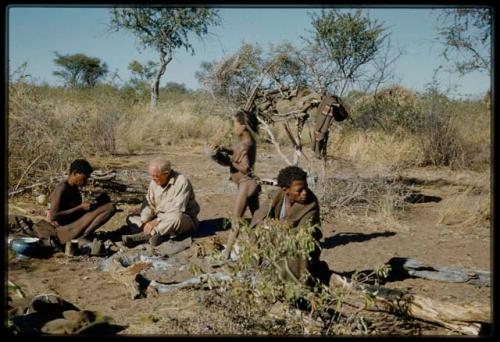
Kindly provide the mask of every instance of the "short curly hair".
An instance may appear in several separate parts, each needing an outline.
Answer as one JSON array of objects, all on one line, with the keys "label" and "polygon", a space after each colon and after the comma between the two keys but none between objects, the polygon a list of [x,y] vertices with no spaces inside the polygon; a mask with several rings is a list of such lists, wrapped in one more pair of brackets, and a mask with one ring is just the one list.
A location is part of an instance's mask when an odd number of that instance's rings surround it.
[{"label": "short curly hair", "polygon": [[307,181],[307,173],[303,170],[300,168],[296,166],[289,166],[280,170],[277,178],[278,186],[281,187],[286,187],[286,188],[290,187],[293,181]]},{"label": "short curly hair", "polygon": [[88,176],[93,172],[93,168],[92,167],[88,161],[83,159],[75,159],[71,164],[69,169],[69,173],[72,174],[78,173],[81,174]]}]

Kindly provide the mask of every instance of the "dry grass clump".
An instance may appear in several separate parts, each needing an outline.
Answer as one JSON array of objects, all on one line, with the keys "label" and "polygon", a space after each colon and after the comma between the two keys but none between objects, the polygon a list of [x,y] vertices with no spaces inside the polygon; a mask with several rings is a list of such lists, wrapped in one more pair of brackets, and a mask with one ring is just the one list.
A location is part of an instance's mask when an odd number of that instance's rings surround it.
[{"label": "dry grass clump", "polygon": [[482,169],[490,163],[489,156],[491,152],[490,132],[491,128],[490,119],[491,113],[487,110],[485,102],[478,100],[451,100],[441,91],[435,87],[430,87],[421,97],[421,119],[416,131],[420,139],[420,147],[424,156],[421,166],[431,165],[436,166],[445,166],[454,169],[468,169],[475,168]]},{"label": "dry grass clump", "polygon": [[465,190],[448,202],[446,204],[441,211],[438,223],[450,226],[468,227],[472,227],[476,230],[480,230],[482,228],[489,228],[491,223],[491,194],[489,189],[480,188],[472,186],[468,186]]},{"label": "dry grass clump", "polygon": [[458,168],[464,166],[466,162],[464,151],[464,141],[463,136],[459,135],[456,126],[450,113],[450,108],[448,99],[436,93],[430,93],[427,97],[422,106],[422,120],[419,124],[418,131],[419,141],[419,145],[423,153],[423,160],[421,165],[448,166]]},{"label": "dry grass clump", "polygon": [[196,114],[195,104],[188,99],[184,99],[173,102],[162,102],[156,112],[151,112],[147,109],[138,105],[132,108],[131,112],[120,125],[118,129],[121,142],[128,152],[132,152],[153,147],[158,148],[169,146],[175,144],[184,144],[197,141],[219,144],[227,141],[230,135],[232,127],[232,122],[228,119],[219,116],[211,115],[204,115]]},{"label": "dry grass clump", "polygon": [[[376,161],[380,155],[379,151],[387,151],[392,155],[395,149],[401,152],[401,148],[406,151],[411,147],[411,153],[405,157],[407,166],[443,166],[455,169],[474,168],[482,168],[490,163],[490,132],[491,128],[490,113],[485,102],[480,100],[451,100],[435,85],[430,85],[423,94],[418,94],[399,86],[384,89],[377,93],[360,96],[356,99],[351,100],[351,114],[352,120],[348,121],[346,127],[353,128],[349,133],[380,131],[381,136],[385,135],[391,139],[388,146],[380,146],[377,142],[384,142],[388,139],[372,140],[368,141],[375,147],[365,153],[371,156],[376,155]],[[350,145],[356,148],[357,142],[353,145],[351,140]],[[382,160],[386,159],[382,154]]]},{"label": "dry grass clump", "polygon": [[475,169],[479,171],[489,168],[491,161],[491,122],[492,114],[491,109],[487,109],[487,103],[481,102],[464,102],[459,105],[455,105],[451,110],[455,115],[453,117],[453,124],[456,128],[456,133],[461,137],[462,147],[462,168]]},{"label": "dry grass clump", "polygon": [[346,221],[355,221],[360,223],[384,227],[385,229],[390,228],[397,231],[406,231],[409,229],[399,221],[402,212],[406,206],[405,197],[408,195],[409,191],[405,186],[398,182],[392,181],[382,177],[362,178],[358,176],[346,178],[331,178],[324,181],[321,186],[324,190],[321,197],[320,202],[322,205],[322,213],[325,218],[341,218]]},{"label": "dry grass clump", "polygon": [[23,83],[9,86],[8,145],[8,164],[9,186],[13,187],[25,184],[32,176],[61,170],[72,155],[78,155],[82,152],[80,146],[69,144],[55,132],[62,130],[64,123],[55,118],[50,104],[44,103],[33,88],[29,84]]},{"label": "dry grass clump", "polygon": [[412,135],[404,136],[397,134],[388,133],[378,130],[372,130],[364,131],[356,130],[342,129],[336,131],[331,137],[328,147],[328,153],[334,157],[349,161],[356,166],[357,170],[367,170],[373,173],[383,174],[389,172],[412,166],[421,163],[423,156],[422,152],[419,148],[417,137]]},{"label": "dry grass clump", "polygon": [[47,98],[47,90],[25,82],[17,82],[9,85],[8,141],[9,145],[9,186],[23,185],[31,177],[37,177],[41,175],[57,173],[65,169],[71,160],[82,157],[86,157],[98,153],[113,153],[116,147],[115,128],[122,114],[123,107],[114,99],[98,98],[90,103],[69,102]]}]

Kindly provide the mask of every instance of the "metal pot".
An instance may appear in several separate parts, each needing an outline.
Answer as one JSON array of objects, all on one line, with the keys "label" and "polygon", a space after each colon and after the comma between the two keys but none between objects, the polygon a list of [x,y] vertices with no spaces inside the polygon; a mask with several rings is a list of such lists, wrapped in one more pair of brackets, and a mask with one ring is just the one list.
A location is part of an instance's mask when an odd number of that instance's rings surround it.
[{"label": "metal pot", "polygon": [[33,257],[37,257],[41,255],[43,251],[43,247],[40,243],[39,238],[31,237],[21,237],[17,238],[14,238],[11,243],[11,248],[15,251],[18,256]]}]

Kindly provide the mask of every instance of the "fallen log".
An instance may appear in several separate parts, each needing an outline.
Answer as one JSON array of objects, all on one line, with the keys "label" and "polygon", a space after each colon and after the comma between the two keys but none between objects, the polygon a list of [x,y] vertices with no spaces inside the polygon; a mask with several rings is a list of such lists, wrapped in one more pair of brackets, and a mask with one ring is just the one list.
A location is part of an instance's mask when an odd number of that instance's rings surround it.
[{"label": "fallen log", "polygon": [[480,286],[490,286],[491,283],[490,272],[486,271],[473,270],[469,270],[457,267],[437,266],[429,265],[414,259],[409,259],[395,260],[396,258],[389,260],[389,264],[393,264],[397,261],[402,264],[402,267],[410,276],[447,282],[462,283],[467,283]]},{"label": "fallen log", "polygon": [[491,323],[491,309],[489,306],[477,304],[473,305],[459,305],[414,294],[406,293],[400,290],[351,282],[348,279],[336,274],[332,274],[330,281],[330,288],[334,287],[341,286],[352,291],[360,296],[364,297],[368,296],[374,300],[373,306],[364,308],[373,311],[381,311],[404,315],[414,318],[440,325],[454,331],[467,335],[478,335],[483,324],[487,324]]}]

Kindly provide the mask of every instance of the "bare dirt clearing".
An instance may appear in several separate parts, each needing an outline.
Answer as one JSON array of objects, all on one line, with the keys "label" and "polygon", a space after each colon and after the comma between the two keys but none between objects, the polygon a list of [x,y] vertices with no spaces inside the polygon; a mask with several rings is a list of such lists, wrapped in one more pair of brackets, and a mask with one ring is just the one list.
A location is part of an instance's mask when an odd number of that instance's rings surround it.
[{"label": "bare dirt clearing", "polygon": [[[376,269],[395,257],[413,258],[432,265],[452,266],[478,270],[491,270],[491,241],[489,220],[481,223],[467,219],[481,209],[480,203],[490,187],[489,174],[478,174],[471,172],[452,172],[439,169],[414,169],[399,176],[421,194],[442,198],[438,202],[417,203],[406,206],[403,212],[398,213],[398,222],[383,222],[373,219],[373,213],[361,213],[357,216],[343,216],[323,220],[323,235],[321,259],[327,262],[331,270],[339,273],[350,274],[355,271]],[[224,316],[224,310],[205,307],[200,298],[202,290],[178,290],[163,295],[132,300],[124,286],[118,283],[108,274],[96,268],[101,259],[96,257],[53,257],[49,259],[16,260],[9,254],[8,279],[19,285],[26,295],[55,293],[82,309],[97,311],[112,317],[115,323],[128,326],[119,334],[224,334],[259,333],[258,330],[245,330]],[[214,220],[229,217],[235,193],[235,185],[229,182],[227,170],[210,160],[202,148],[172,148],[163,151],[172,161],[175,169],[188,176],[192,181],[201,210],[199,218],[205,228]],[[476,302],[489,304],[491,300],[491,288],[461,283],[449,283],[413,278],[385,283],[386,287],[408,289],[413,292],[457,304]],[[130,155],[119,155],[104,159],[98,157],[89,160],[96,168],[126,171],[139,182],[147,183],[146,166],[153,153]],[[272,148],[259,150],[256,173],[262,178],[273,178],[284,164]],[[451,334],[448,329],[420,322],[407,322],[409,333],[428,334]],[[126,216],[138,206],[121,204],[120,210],[101,230],[114,230],[122,225]],[[27,208],[38,209],[32,195],[14,198],[10,203]],[[331,175],[351,175],[357,172],[334,162]],[[214,234],[225,242],[228,232],[219,226],[214,233],[194,239],[200,241],[212,239]],[[9,207],[9,214],[20,213]],[[273,191],[272,187],[266,185],[264,191]],[[398,335],[398,331],[385,330]],[[473,211],[459,210],[463,207]],[[374,318],[377,313],[368,313]],[[370,174],[369,170],[362,170],[366,174]]]}]

